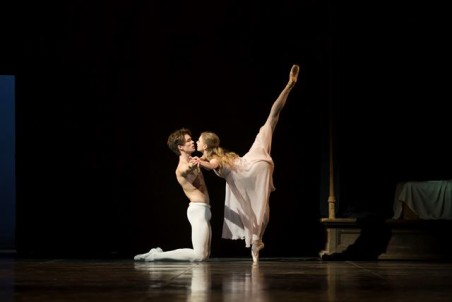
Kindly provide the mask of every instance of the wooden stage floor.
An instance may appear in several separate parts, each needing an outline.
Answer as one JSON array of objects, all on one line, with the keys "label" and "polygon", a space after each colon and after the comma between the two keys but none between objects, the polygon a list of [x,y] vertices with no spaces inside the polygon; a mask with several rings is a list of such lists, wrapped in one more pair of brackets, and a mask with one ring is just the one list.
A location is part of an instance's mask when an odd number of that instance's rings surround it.
[{"label": "wooden stage floor", "polygon": [[409,302],[420,301],[452,301],[452,262],[398,261],[382,260],[371,262],[337,261],[322,261],[318,259],[286,258],[262,258],[259,264],[253,265],[251,259],[237,258],[214,258],[202,263],[168,262],[136,262],[131,259],[22,259],[15,257],[0,257],[0,302],[33,301],[37,302],[70,301],[124,301],[128,302],[141,301],[187,301],[196,302],[219,301],[259,302],[324,301],[342,301],[346,302],[361,301]]}]

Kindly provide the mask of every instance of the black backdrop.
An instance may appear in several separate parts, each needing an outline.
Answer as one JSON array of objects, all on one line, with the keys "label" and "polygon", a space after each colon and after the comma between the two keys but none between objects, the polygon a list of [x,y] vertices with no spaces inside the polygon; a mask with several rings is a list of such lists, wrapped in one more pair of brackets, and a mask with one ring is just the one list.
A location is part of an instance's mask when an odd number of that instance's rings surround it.
[{"label": "black backdrop", "polygon": [[[195,138],[202,130],[212,130],[220,134],[223,146],[242,154],[249,148],[273,101],[286,83],[290,67],[294,62],[301,65],[300,81],[290,96],[275,133],[272,154],[276,165],[274,178],[277,190],[271,196],[271,220],[265,236],[266,246],[262,256],[315,256],[323,246],[324,234],[318,219],[326,215],[329,104],[334,110],[335,155],[340,186],[337,190],[340,215],[390,214],[394,187],[397,181],[411,179],[450,178],[450,148],[447,143],[449,113],[444,108],[444,89],[429,90],[425,87],[440,87],[436,77],[427,76],[428,63],[439,59],[429,52],[425,55],[413,44],[416,22],[404,32],[399,27],[387,31],[383,25],[396,25],[398,19],[407,20],[400,9],[387,14],[384,23],[377,15],[388,6],[358,8],[359,13],[353,13],[347,5],[340,6],[333,1],[282,1],[271,4],[260,1],[66,1],[62,3],[4,3],[2,23],[2,73],[15,74],[17,81],[17,250],[24,255],[67,255],[77,257],[131,256],[157,246],[168,249],[190,246],[190,227],[186,218],[187,201],[174,177],[177,158],[166,146],[167,134],[180,127],[192,128]],[[212,202],[212,257],[249,255],[242,241],[221,240],[224,180],[205,172]],[[421,37],[432,44],[438,42],[425,32]]]}]

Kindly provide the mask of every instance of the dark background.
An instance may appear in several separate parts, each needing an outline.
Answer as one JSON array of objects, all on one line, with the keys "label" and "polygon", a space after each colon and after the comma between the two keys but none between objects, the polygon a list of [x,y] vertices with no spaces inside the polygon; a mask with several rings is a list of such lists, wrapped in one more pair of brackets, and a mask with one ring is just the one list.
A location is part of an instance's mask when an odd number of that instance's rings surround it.
[{"label": "dark background", "polygon": [[[221,136],[223,146],[243,155],[250,147],[274,100],[287,82],[290,67],[296,62],[301,68],[299,82],[290,96],[274,135],[272,154],[276,165],[274,179],[277,190],[271,196],[271,219],[264,238],[266,245],[261,256],[313,256],[323,248],[324,234],[319,218],[327,216],[329,121],[333,122],[337,215],[344,217],[376,216],[391,217],[395,183],[406,180],[451,179],[449,70],[447,20],[444,9],[437,5],[369,3],[358,5],[333,1],[240,1],[67,1],[53,3],[1,2],[1,74],[16,74],[17,251],[25,256],[130,257],[159,245],[164,250],[191,246],[190,227],[186,217],[187,200],[173,175],[178,158],[165,146],[168,134],[179,127],[190,127],[196,139],[202,130],[213,130]],[[250,256],[243,241],[221,240],[224,190],[224,180],[206,171],[212,206],[212,257]]]}]

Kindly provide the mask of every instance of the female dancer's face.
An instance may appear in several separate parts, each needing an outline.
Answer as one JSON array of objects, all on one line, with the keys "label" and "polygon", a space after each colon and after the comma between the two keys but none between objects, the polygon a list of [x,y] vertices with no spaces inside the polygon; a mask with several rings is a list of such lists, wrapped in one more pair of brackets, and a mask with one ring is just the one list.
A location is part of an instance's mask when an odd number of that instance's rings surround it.
[{"label": "female dancer's face", "polygon": [[197,145],[197,151],[202,152],[204,152],[206,150],[207,146],[205,143],[205,142],[202,136],[201,135],[196,143]]}]

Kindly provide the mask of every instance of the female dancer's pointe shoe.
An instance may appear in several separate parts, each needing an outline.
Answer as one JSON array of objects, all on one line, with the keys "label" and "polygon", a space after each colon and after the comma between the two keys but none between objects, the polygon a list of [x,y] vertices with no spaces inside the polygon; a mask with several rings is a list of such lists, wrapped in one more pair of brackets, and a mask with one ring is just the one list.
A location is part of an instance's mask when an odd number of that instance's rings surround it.
[{"label": "female dancer's pointe shoe", "polygon": [[295,65],[292,66],[290,73],[289,82],[289,86],[292,87],[294,86],[297,81],[299,72],[299,66],[295,64]]},{"label": "female dancer's pointe shoe", "polygon": [[261,241],[257,241],[253,243],[251,250],[252,254],[253,262],[255,262],[255,263],[259,261],[259,251],[264,248],[264,243]]},{"label": "female dancer's pointe shoe", "polygon": [[146,257],[154,253],[159,253],[164,251],[161,248],[157,247],[158,248],[153,248],[147,253],[136,255],[134,258],[134,260],[146,260]]}]

